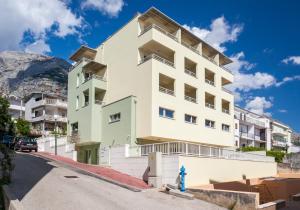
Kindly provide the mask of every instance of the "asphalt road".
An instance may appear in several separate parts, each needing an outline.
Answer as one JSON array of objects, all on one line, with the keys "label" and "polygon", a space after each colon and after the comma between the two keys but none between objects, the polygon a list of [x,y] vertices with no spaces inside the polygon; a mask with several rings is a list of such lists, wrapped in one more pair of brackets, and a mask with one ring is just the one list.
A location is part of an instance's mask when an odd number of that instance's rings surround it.
[{"label": "asphalt road", "polygon": [[[104,209],[111,210],[118,210],[122,209],[135,210],[159,210],[170,209],[175,210],[192,209],[215,210],[223,208],[217,206],[197,199],[191,200],[180,198],[156,191],[151,189],[141,192],[134,192],[87,175],[82,174],[66,168],[55,162],[50,162],[44,159],[27,154],[20,153],[15,156],[16,167],[13,174],[12,184],[10,184],[10,189],[20,201],[23,206],[24,210],[100,210]],[[72,176],[68,178],[65,176]]]}]

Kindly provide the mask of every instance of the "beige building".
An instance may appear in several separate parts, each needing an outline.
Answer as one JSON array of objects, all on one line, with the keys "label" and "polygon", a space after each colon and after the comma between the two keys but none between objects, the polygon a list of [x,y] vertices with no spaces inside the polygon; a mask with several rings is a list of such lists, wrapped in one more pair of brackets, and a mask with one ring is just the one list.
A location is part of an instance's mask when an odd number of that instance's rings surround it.
[{"label": "beige building", "polygon": [[229,58],[187,30],[179,24],[155,8],[151,8],[142,14],[138,14],[125,25],[96,48],[94,49],[84,46],[80,48],[69,58],[77,63],[69,73],[68,90],[68,135],[74,138],[77,143],[78,155],[78,160],[84,162],[97,163],[99,145],[128,144],[140,144],[173,141],[180,141],[211,145],[218,147],[234,147],[234,95],[225,87],[233,82],[233,74],[223,66],[232,62]]}]

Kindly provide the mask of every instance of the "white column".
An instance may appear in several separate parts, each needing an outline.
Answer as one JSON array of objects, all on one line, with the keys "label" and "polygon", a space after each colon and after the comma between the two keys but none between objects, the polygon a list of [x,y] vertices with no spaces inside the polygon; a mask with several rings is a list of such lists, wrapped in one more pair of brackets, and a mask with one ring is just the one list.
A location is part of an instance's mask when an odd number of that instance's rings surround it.
[{"label": "white column", "polygon": [[200,42],[196,47],[196,48],[201,56],[202,54],[202,42]]}]

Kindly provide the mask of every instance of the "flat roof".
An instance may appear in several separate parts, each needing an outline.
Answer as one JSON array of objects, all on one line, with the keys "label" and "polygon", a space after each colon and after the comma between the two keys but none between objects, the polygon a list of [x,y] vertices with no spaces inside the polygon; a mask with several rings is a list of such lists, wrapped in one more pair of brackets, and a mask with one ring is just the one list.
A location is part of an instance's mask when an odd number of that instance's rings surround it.
[{"label": "flat roof", "polygon": [[93,60],[96,54],[97,50],[94,49],[84,45],[83,45],[78,49],[71,55],[69,59],[73,61],[79,62],[78,61],[83,57],[85,57],[89,59]]}]

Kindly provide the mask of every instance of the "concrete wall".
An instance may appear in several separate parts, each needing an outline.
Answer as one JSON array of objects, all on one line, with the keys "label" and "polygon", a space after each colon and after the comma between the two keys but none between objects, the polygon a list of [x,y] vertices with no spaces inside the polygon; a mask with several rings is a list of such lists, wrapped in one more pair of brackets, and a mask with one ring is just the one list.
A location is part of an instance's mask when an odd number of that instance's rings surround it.
[{"label": "concrete wall", "polygon": [[229,181],[240,180],[246,177],[247,179],[252,178],[265,177],[272,176],[276,176],[277,172],[277,163],[269,162],[248,161],[236,160],[222,159],[205,157],[201,158],[199,157],[195,157],[179,156],[179,168],[183,165],[186,169],[187,176],[186,185],[191,186],[203,185],[215,182],[224,182]]}]

